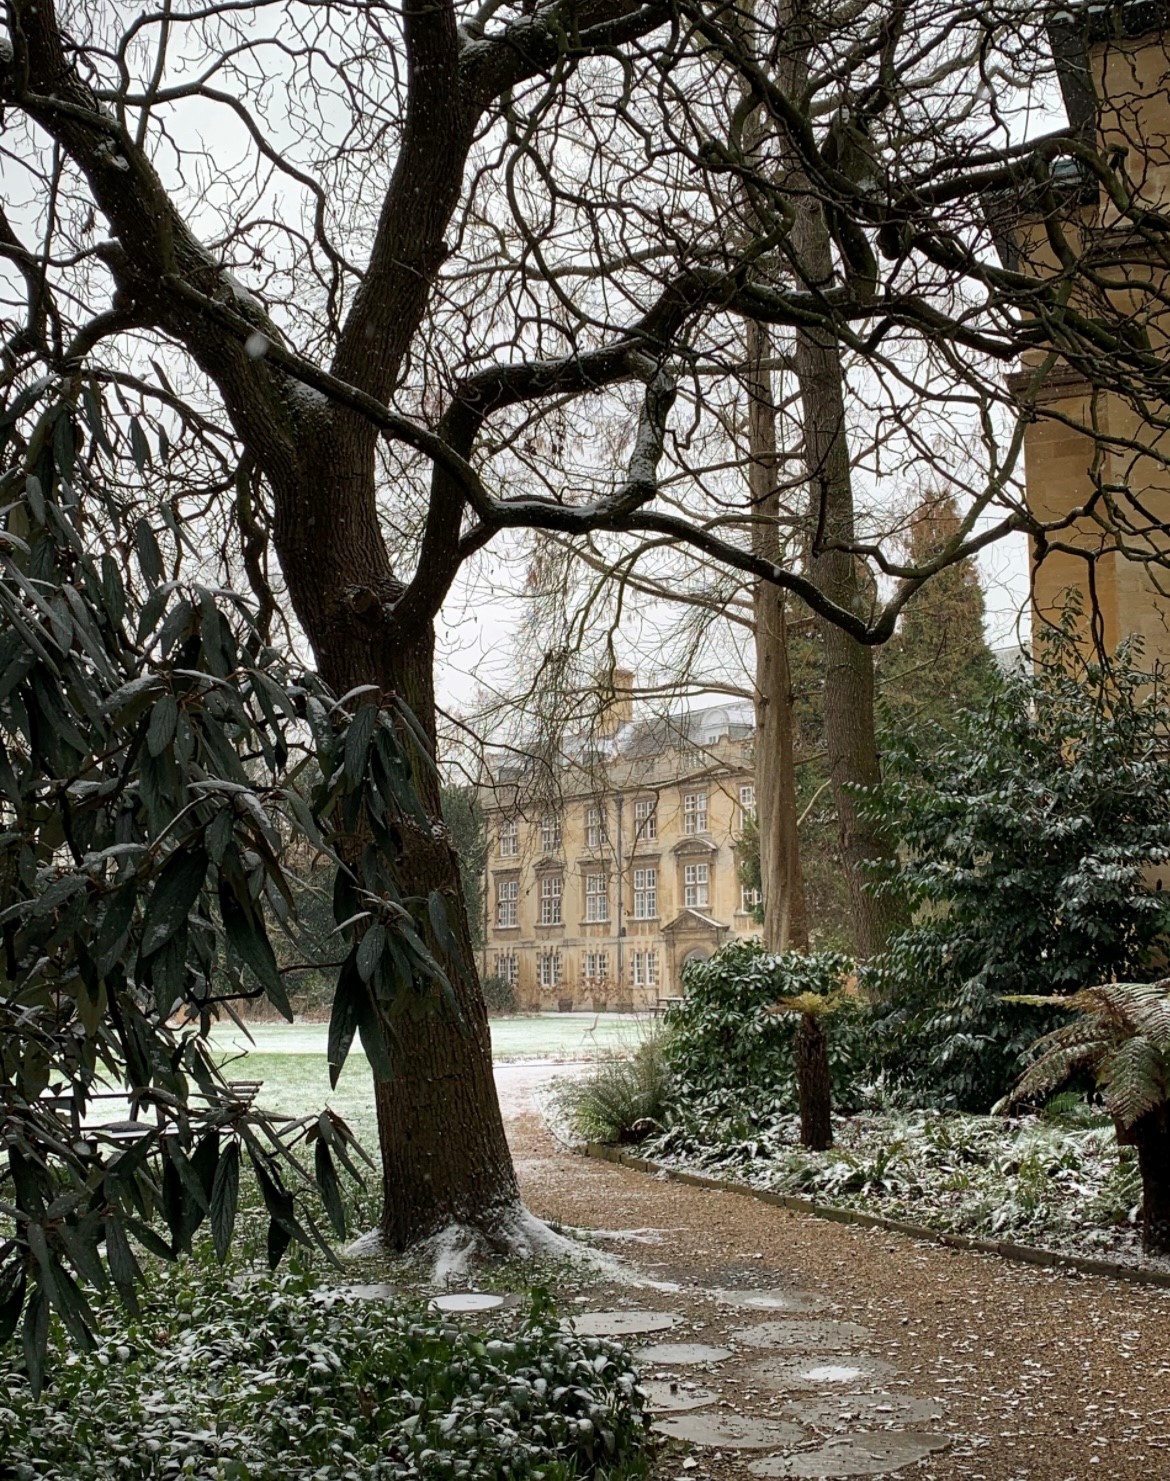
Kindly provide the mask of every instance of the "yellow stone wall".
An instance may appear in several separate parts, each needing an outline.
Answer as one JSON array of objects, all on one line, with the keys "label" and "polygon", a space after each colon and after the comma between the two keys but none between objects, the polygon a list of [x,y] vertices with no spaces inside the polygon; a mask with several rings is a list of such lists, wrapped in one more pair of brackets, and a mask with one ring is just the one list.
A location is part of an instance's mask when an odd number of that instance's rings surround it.
[{"label": "yellow stone wall", "polygon": [[[1105,645],[1110,651],[1125,637],[1141,635],[1146,661],[1170,661],[1170,562],[1161,563],[1170,553],[1170,434],[1146,420],[1123,396],[1094,390],[1067,368],[1057,368],[1047,376],[1037,398],[1038,417],[1025,430],[1026,493],[1029,507],[1045,521],[1058,521],[1083,508],[1089,512],[1065,529],[1053,532],[1041,552],[1033,545],[1033,606],[1038,625],[1057,618],[1073,590],[1097,613]],[[1129,182],[1143,203],[1163,210],[1170,199],[1170,97],[1164,82],[1170,68],[1168,36],[1159,31],[1140,38],[1091,45],[1087,61],[1098,99],[1097,135],[1102,155],[1123,148]],[[1170,343],[1170,319],[1164,287],[1155,295],[1142,292],[1142,283],[1166,285],[1167,273],[1129,231],[1119,229],[1117,210],[1103,191],[1098,202],[1067,213],[1062,228],[1097,265],[1103,286],[1081,288],[1085,306],[1123,311],[1154,346]],[[1056,260],[1041,222],[1023,220],[1014,230],[1022,267],[1043,277],[1056,271]],[[1043,359],[1038,352],[1029,355],[1016,386],[1020,389]],[[1081,553],[1093,559],[1092,577]]]}]

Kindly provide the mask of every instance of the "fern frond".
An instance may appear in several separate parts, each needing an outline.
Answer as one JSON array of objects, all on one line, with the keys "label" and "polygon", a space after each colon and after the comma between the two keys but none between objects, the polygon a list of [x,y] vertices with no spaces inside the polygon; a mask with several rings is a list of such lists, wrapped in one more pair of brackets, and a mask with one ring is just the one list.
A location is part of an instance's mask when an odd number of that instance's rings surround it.
[{"label": "fern frond", "polygon": [[1004,994],[999,996],[1001,1002],[1030,1006],[1046,1007],[1050,1006],[1069,1007],[1071,1000],[1068,995],[1016,994]]},{"label": "fern frond", "polygon": [[1095,1017],[1083,1017],[1052,1031],[1036,1040],[1031,1047],[1031,1053],[1037,1059],[1056,1049],[1097,1046],[1104,1053],[1124,1040],[1111,1023]]},{"label": "fern frond", "polygon": [[1104,1061],[1097,1076],[1108,1108],[1126,1130],[1142,1117],[1166,1102],[1168,1093],[1166,1062],[1158,1047],[1142,1035],[1129,1039]]},{"label": "fern frond", "polygon": [[781,999],[767,1009],[768,1014],[774,1015],[795,1013],[815,1017],[825,1016],[833,1012],[840,1004],[842,993],[823,994],[809,991]]},{"label": "fern frond", "polygon": [[1107,1054],[1109,1048],[1096,1041],[1054,1046],[1028,1067],[1014,1088],[1000,1104],[1007,1111],[1026,1101],[1043,1098],[1058,1089],[1082,1071],[1095,1071]]},{"label": "fern frond", "polygon": [[1166,980],[1155,983],[1132,985],[1132,1014],[1141,1033],[1162,1050],[1170,1044],[1170,984]]},{"label": "fern frond", "polygon": [[1133,1015],[1135,1002],[1131,992],[1135,985],[1127,983],[1103,983],[1079,990],[1069,997],[1068,1004],[1072,1010],[1088,1017],[1093,1017],[1109,1024],[1115,1029],[1121,1038],[1127,1038],[1135,1032],[1137,1026]]}]

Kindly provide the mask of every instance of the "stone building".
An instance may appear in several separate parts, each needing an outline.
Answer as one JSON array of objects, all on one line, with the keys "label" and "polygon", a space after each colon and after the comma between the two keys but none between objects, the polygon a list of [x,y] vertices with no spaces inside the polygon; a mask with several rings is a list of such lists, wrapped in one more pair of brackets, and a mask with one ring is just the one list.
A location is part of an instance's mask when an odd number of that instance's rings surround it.
[{"label": "stone building", "polygon": [[[1093,384],[1064,361],[1052,365],[1040,348],[1026,356],[1011,386],[1021,401],[1034,403],[1038,414],[1025,428],[1026,497],[1031,510],[1046,522],[1070,521],[1047,540],[1034,567],[1033,606],[1040,620],[1057,616],[1073,590],[1096,615],[1099,635],[1110,652],[1124,637],[1142,636],[1146,660],[1170,660],[1170,440],[1163,407],[1149,420],[1123,389]],[[1048,29],[1068,123],[1063,135],[1083,142],[1121,170],[1136,207],[1164,213],[1170,204],[1170,33],[1166,6],[1138,0],[1134,3],[1075,5],[1052,16]],[[1170,338],[1170,306],[1165,235],[1137,231],[1091,171],[1067,156],[1057,159],[1049,186],[1037,191],[1035,210],[1020,192],[987,202],[1001,260],[1007,268],[1057,280],[1062,270],[1055,244],[1062,236],[1081,267],[1074,303],[1113,334],[1131,335],[1164,357]]]},{"label": "stone building", "polygon": [[753,714],[749,703],[734,703],[658,718],[634,718],[631,673],[614,673],[615,700],[589,736],[568,742],[549,782],[537,785],[538,769],[513,758],[493,758],[481,795],[490,843],[485,882],[485,941],[480,970],[512,982],[519,1005],[528,1010],[583,1008],[644,1009],[679,993],[683,964],[708,957],[724,940],[761,931],[752,914],[758,898],[739,884],[736,847],[746,817],[754,813]]}]

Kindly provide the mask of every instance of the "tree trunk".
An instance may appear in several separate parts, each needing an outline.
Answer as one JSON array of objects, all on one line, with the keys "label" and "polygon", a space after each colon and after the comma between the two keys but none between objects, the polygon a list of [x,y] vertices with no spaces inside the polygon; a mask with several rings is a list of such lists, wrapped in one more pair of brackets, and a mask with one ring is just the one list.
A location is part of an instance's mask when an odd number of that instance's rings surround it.
[{"label": "tree trunk", "polygon": [[801,1145],[807,1149],[819,1151],[829,1150],[833,1144],[831,1116],[831,1085],[827,1039],[819,1017],[804,1012],[800,1018],[795,1041],[795,1068],[801,1129]]},{"label": "tree trunk", "polygon": [[[765,944],[771,951],[808,948],[808,921],[797,820],[792,689],[788,649],[785,593],[773,584],[757,580],[753,595],[755,642],[755,756],[756,802]],[[749,320],[746,336],[749,403],[749,481],[753,513],[752,550],[782,565],[783,553],[778,525],[779,499],[776,484],[776,431],[771,368],[771,338],[767,327]]]},{"label": "tree trunk", "polygon": [[[384,1197],[381,1231],[387,1245],[397,1251],[457,1224],[479,1233],[488,1244],[505,1242],[509,1224],[520,1211],[519,1195],[495,1090],[487,1016],[479,984],[456,855],[443,828],[424,829],[404,819],[401,849],[389,865],[397,886],[405,896],[442,892],[457,949],[445,953],[433,937],[428,943],[449,978],[464,1024],[424,993],[395,1019],[395,1034],[388,1048],[394,1077],[375,1086]],[[321,439],[319,466],[292,489],[277,489],[276,542],[295,610],[313,646],[324,679],[338,695],[364,684],[402,696],[434,747],[436,727],[433,687],[433,625],[429,620],[404,631],[391,606],[399,592],[376,521],[372,453],[366,429],[341,416]],[[428,818],[441,822],[440,784],[432,768],[418,765],[414,784]],[[325,482],[339,490],[330,507],[347,517],[317,521],[318,492]]]},{"label": "tree trunk", "polygon": [[1170,1110],[1163,1107],[1139,1119],[1130,1130],[1127,1140],[1137,1147],[1143,1197],[1142,1220],[1142,1250],[1147,1255],[1170,1256]]},{"label": "tree trunk", "polygon": [[[880,781],[874,714],[875,683],[872,651],[825,618],[819,619],[824,651],[824,732],[841,842],[842,861],[849,890],[855,947],[863,959],[882,950],[896,918],[889,903],[866,889],[869,863],[891,852],[877,828],[862,817],[851,787],[873,787]],[[843,391],[844,375],[839,344],[829,331],[800,330],[795,337],[795,368],[801,396],[810,502],[810,571],[820,590],[844,610],[862,614],[869,601],[860,586],[857,560],[849,548],[855,540],[854,504]],[[811,198],[798,203],[796,232],[803,268],[811,287],[830,283],[833,271],[829,238],[819,202]]]}]

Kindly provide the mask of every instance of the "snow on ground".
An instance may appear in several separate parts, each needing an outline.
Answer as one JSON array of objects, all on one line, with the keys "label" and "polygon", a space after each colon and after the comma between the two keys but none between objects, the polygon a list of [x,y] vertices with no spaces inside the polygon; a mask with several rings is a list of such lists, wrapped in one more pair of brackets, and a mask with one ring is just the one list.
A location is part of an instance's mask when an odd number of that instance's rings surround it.
[{"label": "snow on ground", "polygon": [[[372,1078],[368,1062],[355,1041],[335,1091],[329,1090],[326,1023],[261,1024],[251,1027],[252,1042],[234,1025],[221,1026],[213,1033],[213,1043],[222,1050],[228,1079],[262,1081],[258,1103],[275,1113],[299,1116],[327,1105],[345,1119],[367,1148],[377,1145]],[[608,1054],[620,1053],[636,1044],[644,1021],[630,1015],[579,1013],[537,1015],[491,1020],[496,1083],[505,1120],[534,1112],[539,1091],[555,1077],[581,1073],[586,1064]]]}]

